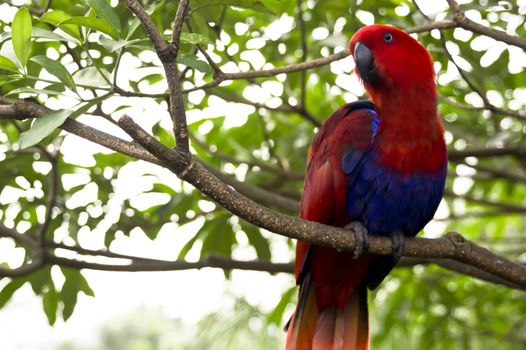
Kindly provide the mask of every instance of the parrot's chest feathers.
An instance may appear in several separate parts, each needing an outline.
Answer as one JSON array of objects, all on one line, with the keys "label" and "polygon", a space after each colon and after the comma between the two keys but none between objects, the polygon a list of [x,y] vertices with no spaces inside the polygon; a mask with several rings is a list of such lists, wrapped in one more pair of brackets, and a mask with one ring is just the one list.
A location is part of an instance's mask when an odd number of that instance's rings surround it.
[{"label": "parrot's chest feathers", "polygon": [[411,174],[416,172],[435,173],[444,167],[446,160],[446,151],[441,122],[434,109],[415,108],[417,110],[397,112],[389,114],[383,113],[374,146],[380,164],[403,174]]}]

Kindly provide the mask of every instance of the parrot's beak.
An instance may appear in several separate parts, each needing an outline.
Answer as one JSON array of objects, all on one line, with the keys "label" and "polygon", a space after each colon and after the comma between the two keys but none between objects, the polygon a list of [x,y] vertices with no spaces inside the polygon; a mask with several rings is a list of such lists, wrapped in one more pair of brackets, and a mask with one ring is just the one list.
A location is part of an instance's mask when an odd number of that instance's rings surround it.
[{"label": "parrot's beak", "polygon": [[373,83],[379,79],[378,73],[375,64],[375,60],[373,54],[370,49],[360,41],[356,42],[353,55],[359,75],[365,83]]}]

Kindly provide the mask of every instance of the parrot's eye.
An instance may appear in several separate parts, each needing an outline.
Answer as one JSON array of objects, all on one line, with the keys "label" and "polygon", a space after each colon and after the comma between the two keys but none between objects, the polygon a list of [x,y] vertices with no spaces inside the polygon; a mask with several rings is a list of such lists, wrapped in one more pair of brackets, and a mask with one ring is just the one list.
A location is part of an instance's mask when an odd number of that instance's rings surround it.
[{"label": "parrot's eye", "polygon": [[387,43],[391,43],[393,40],[394,39],[392,34],[388,32],[387,32],[385,33],[384,34],[384,41]]}]

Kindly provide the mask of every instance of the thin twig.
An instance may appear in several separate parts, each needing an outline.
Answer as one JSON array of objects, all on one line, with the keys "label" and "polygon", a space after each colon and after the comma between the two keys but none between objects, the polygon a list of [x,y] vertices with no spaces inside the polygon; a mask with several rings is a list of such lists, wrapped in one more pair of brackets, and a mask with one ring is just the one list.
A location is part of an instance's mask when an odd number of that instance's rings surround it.
[{"label": "thin twig", "polygon": [[117,264],[95,263],[69,258],[60,257],[47,253],[46,258],[47,262],[64,266],[80,269],[86,268],[95,270],[110,271],[172,271],[207,268],[208,267],[229,270],[234,269],[243,270],[260,271],[274,273],[291,272],[291,264],[285,263],[274,263],[267,261],[243,261],[217,256],[209,256],[195,262],[179,261],[156,261],[154,262],[142,260],[136,260],[126,264]]},{"label": "thin twig", "polygon": [[460,27],[478,34],[484,35],[492,38],[496,40],[504,42],[508,44],[513,45],[526,50],[526,40],[519,37],[508,35],[506,32],[486,27],[473,21],[466,17],[464,12],[455,0],[447,0],[452,11],[454,16],[453,20],[457,27]]},{"label": "thin twig", "polygon": [[180,45],[180,38],[184,21],[188,11],[189,0],[180,0],[177,10],[174,22],[174,25],[171,43],[174,49],[173,55],[176,58],[178,54]]},{"label": "thin twig", "polygon": [[[48,242],[48,247],[70,250],[83,255],[98,256],[119,259],[124,259],[130,261],[128,264],[95,264],[77,259],[62,260],[65,258],[47,255],[47,261],[54,261],[54,259],[60,259],[59,264],[65,263],[68,267],[98,269],[117,271],[171,271],[193,269],[200,269],[206,267],[212,268],[233,269],[259,271],[263,271],[271,273],[292,273],[294,268],[292,263],[275,263],[268,261],[242,261],[224,257],[212,255],[205,258],[197,262],[177,261],[169,261],[150,258],[146,258],[117,253],[106,250],[91,250],[75,246],[68,246],[61,244]],[[525,288],[493,275],[483,270],[449,259],[417,258],[403,257],[397,265],[397,267],[412,267],[418,265],[425,265],[434,264],[461,274],[466,275],[497,284],[501,284],[513,288],[526,290]]]},{"label": "thin twig", "polygon": [[[306,63],[308,54],[307,48],[306,31],[303,11],[302,4],[302,0],[297,0],[297,6],[298,16],[297,14],[298,22],[298,26],[300,34],[300,44],[302,52],[301,61]],[[306,103],[306,75],[307,71],[301,71],[301,81],[300,90],[301,88],[300,102],[299,104],[300,108],[305,109]]]}]

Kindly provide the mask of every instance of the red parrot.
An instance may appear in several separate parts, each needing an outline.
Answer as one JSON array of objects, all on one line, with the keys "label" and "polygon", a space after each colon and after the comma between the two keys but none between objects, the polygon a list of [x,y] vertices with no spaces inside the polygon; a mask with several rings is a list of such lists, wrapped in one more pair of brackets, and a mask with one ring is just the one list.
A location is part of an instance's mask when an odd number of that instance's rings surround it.
[{"label": "red parrot", "polygon": [[[437,92],[432,58],[426,49],[408,34],[394,27],[383,25],[372,25],[359,29],[351,39],[349,48],[356,64],[356,70],[371,100],[359,101],[344,105],[325,121],[314,137],[308,153],[308,163],[300,212],[300,218],[334,226],[350,228],[356,232],[359,244],[354,252],[343,252],[298,241],[296,252],[295,276],[300,287],[298,305],[288,327],[286,350],[360,350],[369,349],[367,290],[376,288],[395,265],[401,255],[404,236],[415,236],[432,218],[442,197],[446,177],[447,159],[443,126],[437,111]],[[389,236],[393,241],[393,256],[380,256],[367,254],[367,233]]]}]

